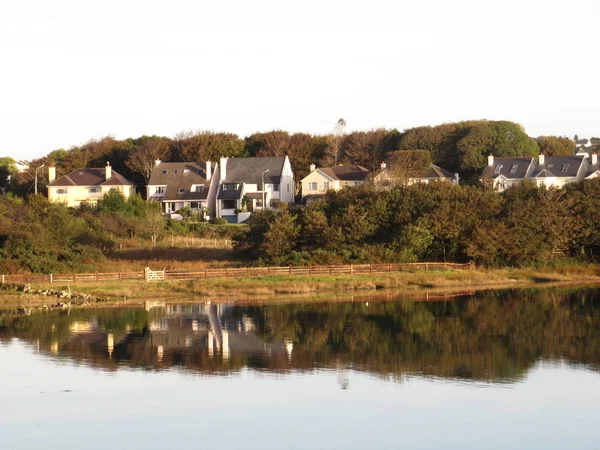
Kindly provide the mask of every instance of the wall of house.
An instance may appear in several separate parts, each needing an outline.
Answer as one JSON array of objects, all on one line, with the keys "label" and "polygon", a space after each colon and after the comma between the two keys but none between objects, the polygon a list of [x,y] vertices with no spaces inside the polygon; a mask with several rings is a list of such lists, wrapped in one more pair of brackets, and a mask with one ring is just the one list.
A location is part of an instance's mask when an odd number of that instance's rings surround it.
[{"label": "wall of house", "polygon": [[[69,207],[79,207],[84,201],[94,205],[103,198],[104,194],[108,193],[112,189],[117,189],[125,198],[129,198],[134,192],[134,188],[131,186],[100,186],[96,187],[88,186],[76,186],[58,187],[50,186],[48,189],[48,201],[56,203],[64,203]],[[58,194],[58,190],[62,189],[66,189],[66,194]],[[99,192],[90,192],[91,187],[99,190]]]},{"label": "wall of house", "polygon": [[281,176],[280,182],[279,201],[287,203],[294,203],[295,199],[295,183],[294,176],[290,161],[288,157],[286,156]]},{"label": "wall of house", "polygon": [[207,197],[207,207],[209,211],[209,215],[211,218],[216,217],[216,210],[217,212],[216,203],[216,199],[219,187],[220,177],[220,172],[219,168],[218,163],[215,163],[212,169],[213,173],[210,181],[209,190]]},{"label": "wall of house", "polygon": [[[331,179],[318,170],[315,170],[304,178],[302,181],[302,197],[305,197],[309,195],[314,195],[323,194],[327,191],[324,186],[324,183],[329,182],[329,189],[338,190],[340,189],[340,181]],[[317,183],[317,189],[311,189],[310,187],[311,183]]]}]

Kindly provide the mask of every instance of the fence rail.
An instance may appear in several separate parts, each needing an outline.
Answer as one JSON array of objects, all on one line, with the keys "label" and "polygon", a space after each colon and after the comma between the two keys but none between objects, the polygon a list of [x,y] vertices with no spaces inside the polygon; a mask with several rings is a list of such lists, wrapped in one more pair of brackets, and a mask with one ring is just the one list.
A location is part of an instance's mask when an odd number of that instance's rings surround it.
[{"label": "fence rail", "polygon": [[98,282],[134,280],[156,281],[161,280],[184,280],[218,278],[257,277],[275,275],[303,275],[307,276],[320,275],[361,274],[386,273],[410,270],[448,269],[461,270],[473,268],[471,261],[464,264],[437,262],[419,263],[366,264],[336,265],[295,266],[263,267],[227,268],[206,269],[198,271],[173,271],[167,270],[151,271],[148,267],[142,271],[130,272],[96,273],[44,274],[12,274],[0,275],[1,284]]}]

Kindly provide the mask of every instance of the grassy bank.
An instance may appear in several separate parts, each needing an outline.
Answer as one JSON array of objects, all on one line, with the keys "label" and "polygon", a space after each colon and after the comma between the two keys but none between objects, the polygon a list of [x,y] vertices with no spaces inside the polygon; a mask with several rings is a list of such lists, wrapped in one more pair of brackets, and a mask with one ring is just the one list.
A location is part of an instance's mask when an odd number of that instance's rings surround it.
[{"label": "grassy bank", "polygon": [[[68,285],[35,285],[36,289],[68,290],[97,297],[108,303],[139,303],[152,298],[169,301],[202,300],[208,298],[239,299],[265,299],[284,296],[319,296],[323,298],[330,294],[390,290],[395,290],[414,295],[432,292],[454,292],[485,288],[513,286],[525,286],[546,283],[600,283],[600,265],[547,270],[518,269],[478,270],[453,271],[449,270],[411,271],[379,274],[351,275],[296,276],[279,275],[249,278],[153,282],[132,281],[99,283],[79,283]],[[25,293],[6,291],[0,294],[0,308],[18,305],[38,305],[53,302],[49,298]]]}]

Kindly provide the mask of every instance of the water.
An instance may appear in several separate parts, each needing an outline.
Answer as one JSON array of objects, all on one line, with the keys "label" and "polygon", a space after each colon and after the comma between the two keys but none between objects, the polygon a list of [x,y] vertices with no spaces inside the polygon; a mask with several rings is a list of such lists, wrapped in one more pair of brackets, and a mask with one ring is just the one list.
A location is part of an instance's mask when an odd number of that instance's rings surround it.
[{"label": "water", "polygon": [[480,292],[442,301],[383,301],[372,298],[332,303],[293,303],[247,306],[222,303],[154,306],[150,308],[93,309],[34,313],[28,316],[0,315],[0,449],[140,449],[192,447],[211,449],[368,449],[373,448],[600,449],[600,291],[594,289]]}]

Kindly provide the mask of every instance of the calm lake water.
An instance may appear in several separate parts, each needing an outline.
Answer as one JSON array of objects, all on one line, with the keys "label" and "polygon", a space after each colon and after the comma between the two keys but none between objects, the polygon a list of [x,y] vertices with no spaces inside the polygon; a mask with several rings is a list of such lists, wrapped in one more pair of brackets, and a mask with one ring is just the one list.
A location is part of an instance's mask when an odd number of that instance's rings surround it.
[{"label": "calm lake water", "polygon": [[0,449],[174,449],[186,447],[209,449],[466,449],[600,449],[600,289],[495,291],[427,301],[362,298],[351,302],[274,304],[245,306],[221,302],[178,305],[151,305],[147,308],[113,308],[46,312],[17,316],[0,313]]}]

